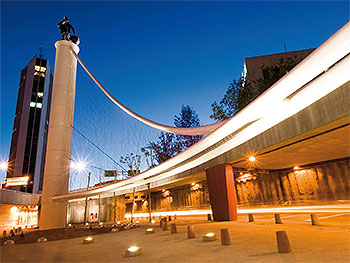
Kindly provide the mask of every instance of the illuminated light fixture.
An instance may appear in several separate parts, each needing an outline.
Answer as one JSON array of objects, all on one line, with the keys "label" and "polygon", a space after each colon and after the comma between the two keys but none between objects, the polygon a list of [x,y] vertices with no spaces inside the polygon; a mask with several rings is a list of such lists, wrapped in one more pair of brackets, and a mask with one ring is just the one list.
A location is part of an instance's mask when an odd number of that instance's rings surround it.
[{"label": "illuminated light fixture", "polygon": [[168,197],[170,195],[170,191],[168,190],[164,191],[163,190],[163,195],[164,197]]},{"label": "illuminated light fixture", "polygon": [[87,225],[89,225],[89,223],[84,224]]},{"label": "illuminated light fixture", "polygon": [[145,232],[145,234],[153,234],[154,233],[154,229],[152,228],[147,228]]},{"label": "illuminated light fixture", "polygon": [[71,227],[73,225],[69,223],[68,226]]},{"label": "illuminated light fixture", "polygon": [[111,229],[111,232],[118,232],[120,230],[118,228],[114,227]]},{"label": "illuminated light fixture", "polygon": [[30,102],[30,107],[35,107],[36,105],[36,103],[34,102]]},{"label": "illuminated light fixture", "polygon": [[100,222],[99,225],[103,225],[103,222]]},{"label": "illuminated light fixture", "polygon": [[203,187],[201,186],[203,185],[196,183],[198,184],[194,184],[192,187],[192,190],[197,190]]},{"label": "illuminated light fixture", "polygon": [[49,240],[45,237],[41,237],[37,239],[37,243],[43,243],[48,241]]},{"label": "illuminated light fixture", "polygon": [[10,239],[11,240],[7,240],[2,244],[7,245],[14,245],[15,243],[15,241]]},{"label": "illuminated light fixture", "polygon": [[163,189],[162,188],[162,192],[165,192],[167,190]]},{"label": "illuminated light fixture", "polygon": [[95,242],[95,240],[90,236],[88,237],[83,240],[83,244],[90,244]]},{"label": "illuminated light fixture", "polygon": [[141,255],[142,255],[142,249],[136,246],[132,246],[130,247],[126,250],[125,251],[125,257],[135,257]]},{"label": "illuminated light fixture", "polygon": [[253,156],[250,156],[249,159],[250,162],[253,162],[257,159]]},{"label": "illuminated light fixture", "polygon": [[42,108],[42,103],[36,103],[36,107],[38,108]]},{"label": "illuminated light fixture", "polygon": [[155,220],[151,220],[151,223],[154,224],[155,222]]},{"label": "illuminated light fixture", "polygon": [[215,241],[216,239],[216,235],[214,233],[210,232],[211,233],[208,233],[202,237],[202,241],[206,242]]},{"label": "illuminated light fixture", "polygon": [[135,221],[135,223],[139,223],[139,221]]},{"label": "illuminated light fixture", "polygon": [[70,166],[72,168],[79,171],[79,172],[83,172],[81,171],[85,170],[86,166],[85,162],[81,161],[76,161],[78,162],[72,162]]},{"label": "illuminated light fixture", "polygon": [[193,186],[196,184],[194,183],[190,184]]},{"label": "illuminated light fixture", "polygon": [[247,174],[244,174],[240,176],[235,180],[239,182],[244,182],[244,183],[248,180],[256,180],[254,179],[258,178],[253,175],[249,173],[245,173]]},{"label": "illuminated light fixture", "polygon": [[117,224],[120,224],[120,221],[117,221]]},{"label": "illuminated light fixture", "polygon": [[0,165],[0,169],[5,171],[5,169],[6,171],[8,167],[8,163],[6,162],[1,162]]},{"label": "illuminated light fixture", "polygon": [[40,99],[41,98],[43,97],[43,92],[38,92],[37,95]]},{"label": "illuminated light fixture", "polygon": [[302,169],[298,166],[294,166],[294,168],[292,169],[296,170],[300,170]]}]

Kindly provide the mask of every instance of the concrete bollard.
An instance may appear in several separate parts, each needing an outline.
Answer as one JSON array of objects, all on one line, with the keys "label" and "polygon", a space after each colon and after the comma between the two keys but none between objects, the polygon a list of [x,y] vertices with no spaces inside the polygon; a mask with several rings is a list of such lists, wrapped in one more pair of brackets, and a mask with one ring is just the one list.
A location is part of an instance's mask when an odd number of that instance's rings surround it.
[{"label": "concrete bollard", "polygon": [[222,229],[220,230],[221,236],[221,245],[230,245],[232,244],[229,233],[228,229]]},{"label": "concrete bollard", "polygon": [[208,221],[212,221],[212,217],[211,214],[207,214],[207,217]]},{"label": "concrete bollard", "polygon": [[274,214],[275,220],[275,224],[283,224],[283,223],[281,219],[280,214]]},{"label": "concrete bollard", "polygon": [[254,222],[254,219],[253,214],[248,214],[249,223],[250,222]]},{"label": "concrete bollard", "polygon": [[168,230],[168,228],[167,221],[164,221],[162,227],[163,232],[164,231]]},{"label": "concrete bollard", "polygon": [[277,231],[276,234],[277,242],[278,252],[281,253],[288,253],[292,251],[291,248],[288,238],[288,237],[285,231]]},{"label": "concrete bollard", "polygon": [[176,234],[177,232],[177,228],[175,223],[172,223],[171,226],[171,234]]},{"label": "concrete bollard", "polygon": [[312,225],[316,226],[319,225],[320,225],[318,217],[316,214],[310,214],[311,218],[311,221]]},{"label": "concrete bollard", "polygon": [[188,239],[195,238],[194,226],[192,225],[188,225],[187,228],[187,235]]}]

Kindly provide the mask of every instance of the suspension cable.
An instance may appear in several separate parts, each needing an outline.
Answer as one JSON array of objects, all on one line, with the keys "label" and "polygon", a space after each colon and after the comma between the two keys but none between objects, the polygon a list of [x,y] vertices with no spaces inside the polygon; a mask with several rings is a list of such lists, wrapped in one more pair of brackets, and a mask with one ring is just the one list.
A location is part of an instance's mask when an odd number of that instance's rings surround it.
[{"label": "suspension cable", "polygon": [[111,160],[117,165],[125,171],[128,171],[116,161],[109,155],[105,152],[93,142],[78,130],[72,125],[71,126],[73,129],[74,130],[85,139],[100,151],[107,157]]},{"label": "suspension cable", "polygon": [[219,127],[226,123],[229,120],[225,120],[217,123],[206,125],[195,127],[174,127],[158,123],[143,117],[134,112],[125,106],[112,96],[103,86],[96,78],[86,66],[72,48],[70,51],[84,69],[93,80],[96,84],[105,94],[111,101],[115,103],[118,107],[131,116],[147,125],[162,131],[175,134],[182,135],[187,135],[191,136],[196,135],[203,135],[208,134],[212,132]]}]

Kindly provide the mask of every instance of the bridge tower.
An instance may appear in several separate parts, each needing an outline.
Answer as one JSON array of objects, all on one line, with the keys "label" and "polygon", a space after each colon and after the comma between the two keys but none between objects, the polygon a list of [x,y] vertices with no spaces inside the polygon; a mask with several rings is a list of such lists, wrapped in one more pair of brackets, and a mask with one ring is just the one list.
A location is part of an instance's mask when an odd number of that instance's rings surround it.
[{"label": "bridge tower", "polygon": [[48,139],[44,177],[39,226],[41,230],[49,229],[62,228],[66,227],[67,213],[67,201],[52,201],[51,197],[57,195],[62,195],[68,193],[70,159],[71,155],[72,133],[76,79],[77,62],[76,58],[72,55],[71,50],[78,54],[80,48],[71,41],[63,40],[55,42],[56,54],[51,109],[48,133]]}]

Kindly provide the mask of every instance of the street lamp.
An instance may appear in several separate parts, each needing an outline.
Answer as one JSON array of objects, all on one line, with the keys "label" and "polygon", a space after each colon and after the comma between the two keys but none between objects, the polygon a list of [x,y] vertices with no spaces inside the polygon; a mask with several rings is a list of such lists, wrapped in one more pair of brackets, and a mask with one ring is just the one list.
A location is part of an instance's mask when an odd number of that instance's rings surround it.
[{"label": "street lamp", "polygon": [[0,188],[2,188],[3,180],[5,180],[6,176],[6,174],[8,167],[8,162],[6,161],[1,161],[0,164],[0,169],[2,172],[3,170],[5,175],[4,178],[2,174],[1,173],[0,184]]},{"label": "street lamp", "polygon": [[1,161],[0,165],[0,169],[3,171],[7,171],[8,166],[8,162],[2,161]]}]

